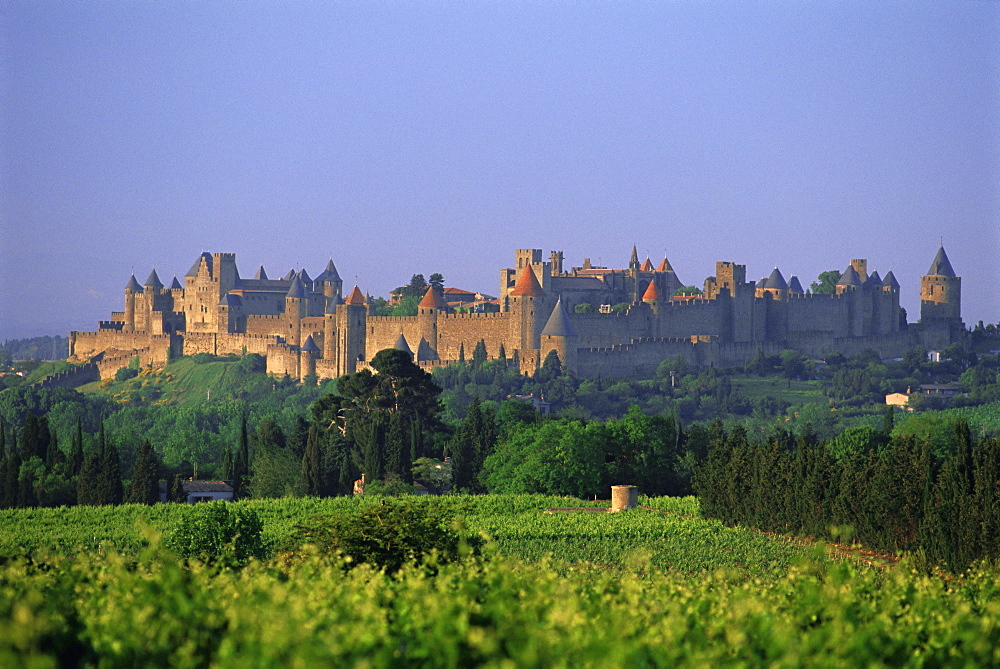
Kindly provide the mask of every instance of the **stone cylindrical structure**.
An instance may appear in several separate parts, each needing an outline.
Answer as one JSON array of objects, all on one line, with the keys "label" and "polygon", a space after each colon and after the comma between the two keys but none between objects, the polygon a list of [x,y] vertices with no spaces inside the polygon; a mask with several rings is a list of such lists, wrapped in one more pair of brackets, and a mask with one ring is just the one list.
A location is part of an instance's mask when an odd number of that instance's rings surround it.
[{"label": "stone cylindrical structure", "polygon": [[621,485],[617,486],[612,486],[611,493],[611,506],[610,511],[615,512],[635,508],[638,500],[638,488],[633,485]]}]

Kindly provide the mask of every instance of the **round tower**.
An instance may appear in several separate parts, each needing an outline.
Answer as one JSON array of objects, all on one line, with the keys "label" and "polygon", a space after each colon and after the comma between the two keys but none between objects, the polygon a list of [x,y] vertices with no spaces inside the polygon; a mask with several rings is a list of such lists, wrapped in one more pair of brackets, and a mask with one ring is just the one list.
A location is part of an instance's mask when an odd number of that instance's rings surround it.
[{"label": "round tower", "polygon": [[135,317],[136,295],[143,292],[142,288],[133,273],[125,288],[125,308],[124,315],[125,329],[132,330],[135,328]]},{"label": "round tower", "polygon": [[341,359],[338,364],[341,375],[357,372],[357,362],[365,360],[366,350],[366,330],[367,308],[365,297],[356,285],[344,303],[337,306],[337,326]]},{"label": "round tower", "polygon": [[417,320],[420,328],[420,335],[432,351],[432,355],[435,355],[438,349],[438,321],[439,315],[447,312],[448,307],[442,293],[430,285],[418,306]]},{"label": "round tower", "polygon": [[956,275],[942,245],[932,262],[927,274],[921,278],[921,321],[948,320],[961,322],[961,278]]},{"label": "round tower", "polygon": [[301,335],[302,320],[307,314],[307,297],[304,286],[299,277],[295,275],[285,299],[285,319],[288,327],[285,331],[286,343],[297,347],[302,342]]},{"label": "round tower", "polygon": [[300,374],[300,381],[305,379],[307,376],[316,374],[316,358],[320,351],[319,347],[315,343],[311,335],[306,338],[306,339],[299,352],[300,360],[299,368]]},{"label": "round tower", "polygon": [[564,369],[577,371],[577,334],[559,297],[541,333],[540,349],[540,357],[544,360],[551,350],[556,352]]},{"label": "round tower", "polygon": [[649,306],[652,311],[655,315],[659,315],[661,300],[661,296],[656,284],[655,280],[651,280],[642,297],[643,303]]},{"label": "round tower", "polygon": [[546,295],[538,281],[530,265],[526,265],[515,286],[509,294],[511,301],[512,323],[515,331],[511,333],[522,351],[535,350],[539,348],[541,325],[544,314],[538,312],[545,308]]}]

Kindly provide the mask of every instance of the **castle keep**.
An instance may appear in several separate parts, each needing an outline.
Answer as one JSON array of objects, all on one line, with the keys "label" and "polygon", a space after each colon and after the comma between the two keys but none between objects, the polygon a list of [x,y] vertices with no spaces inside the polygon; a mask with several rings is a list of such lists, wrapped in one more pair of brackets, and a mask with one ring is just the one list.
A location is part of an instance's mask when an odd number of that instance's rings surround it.
[{"label": "castle keep", "polygon": [[565,366],[581,375],[649,376],[665,358],[685,357],[691,365],[735,365],[750,359],[758,348],[769,354],[789,348],[819,359],[834,351],[849,355],[872,348],[884,358],[899,357],[916,343],[935,350],[960,340],[964,332],[960,311],[961,285],[942,246],[921,282],[921,321],[909,325],[899,305],[899,284],[891,271],[884,277],[868,270],[866,259],[850,260],[832,295],[806,293],[797,277],[786,279],[776,267],[767,278],[747,282],[745,266],[721,261],[699,296],[674,296],[681,283],[666,257],[655,268],[648,258],[640,264],[634,248],[627,268],[613,269],[595,266],[586,258],[581,267],[564,268],[562,252],[552,252],[546,261],[538,249],[517,250],[514,267],[501,270],[497,313],[454,313],[441,293],[429,287],[414,317],[375,316],[368,300],[357,286],[344,298],[343,283],[332,261],[313,279],[304,269],[270,280],[262,266],[251,280],[240,277],[234,253],[201,253],[183,279],[165,287],[154,269],[142,286],[133,275],[124,288],[124,310],[101,322],[96,332],[70,332],[70,356],[77,361],[93,360],[105,379],[138,355],[144,364],[162,366],[173,356],[209,353],[218,355],[256,353],[266,356],[269,374],[332,378],[362,369],[377,351],[394,347],[409,351],[421,366],[445,365],[462,359],[482,340],[491,359],[503,355],[531,374],[553,350]]}]

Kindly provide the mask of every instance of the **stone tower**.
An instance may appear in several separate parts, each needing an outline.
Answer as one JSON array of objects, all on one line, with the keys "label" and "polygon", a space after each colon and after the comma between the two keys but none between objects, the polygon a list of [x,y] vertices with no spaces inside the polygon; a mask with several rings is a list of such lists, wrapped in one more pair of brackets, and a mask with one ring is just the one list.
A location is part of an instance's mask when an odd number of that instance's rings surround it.
[{"label": "stone tower", "polygon": [[364,296],[356,285],[343,304],[337,305],[337,330],[339,338],[340,359],[338,363],[338,375],[355,373],[358,367],[357,363],[364,360],[366,351],[366,337],[367,305]]},{"label": "stone tower", "polygon": [[539,336],[541,319],[544,315],[537,312],[543,307],[546,295],[538,281],[532,268],[529,264],[524,269],[514,288],[509,295],[512,301],[511,310],[515,314],[514,319],[515,326],[519,330],[517,343],[519,349],[538,349]]},{"label": "stone tower", "polygon": [[577,363],[577,335],[559,297],[541,333],[540,352],[543,361],[549,352],[554,350],[557,354],[564,369],[576,371]]},{"label": "stone tower", "polygon": [[285,316],[288,327],[285,332],[286,343],[297,347],[302,343],[301,334],[302,319],[307,315],[308,301],[305,287],[299,277],[295,275],[285,298]]},{"label": "stone tower", "polygon": [[961,278],[956,275],[942,245],[938,250],[926,275],[921,278],[921,322],[942,320],[956,322],[961,322]]},{"label": "stone tower", "polygon": [[448,307],[441,292],[431,285],[418,305],[417,319],[419,326],[419,331],[422,342],[426,343],[427,350],[422,350],[424,346],[418,346],[417,356],[418,360],[438,360],[438,320],[439,314],[446,313]]}]

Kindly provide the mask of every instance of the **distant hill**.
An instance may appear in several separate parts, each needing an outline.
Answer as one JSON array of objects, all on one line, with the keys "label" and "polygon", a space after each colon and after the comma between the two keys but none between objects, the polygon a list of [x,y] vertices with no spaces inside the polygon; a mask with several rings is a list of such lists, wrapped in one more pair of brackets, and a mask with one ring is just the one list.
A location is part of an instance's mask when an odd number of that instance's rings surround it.
[{"label": "distant hill", "polygon": [[0,347],[0,351],[6,351],[12,360],[63,360],[69,356],[68,337],[57,336],[43,336],[30,338],[5,340]]}]

